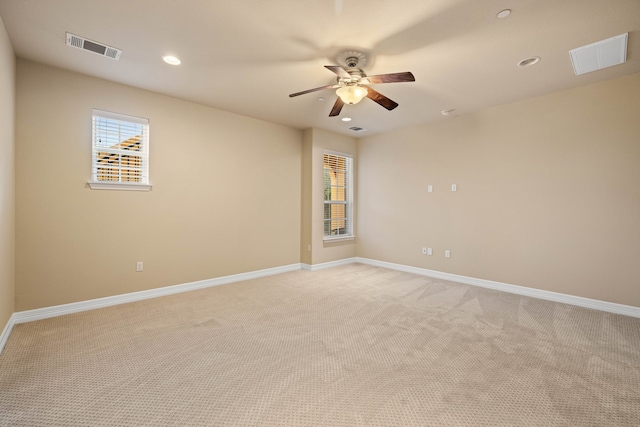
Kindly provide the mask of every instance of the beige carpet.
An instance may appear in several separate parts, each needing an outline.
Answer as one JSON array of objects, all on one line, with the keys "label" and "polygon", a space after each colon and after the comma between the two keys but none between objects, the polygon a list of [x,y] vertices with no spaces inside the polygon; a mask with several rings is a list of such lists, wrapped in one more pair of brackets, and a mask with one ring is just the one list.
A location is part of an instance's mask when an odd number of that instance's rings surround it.
[{"label": "beige carpet", "polygon": [[281,275],[19,325],[15,327],[0,359],[0,425],[5,426],[551,426],[640,426],[640,319],[621,316],[467,286],[365,265],[355,264],[316,272],[298,271]]}]

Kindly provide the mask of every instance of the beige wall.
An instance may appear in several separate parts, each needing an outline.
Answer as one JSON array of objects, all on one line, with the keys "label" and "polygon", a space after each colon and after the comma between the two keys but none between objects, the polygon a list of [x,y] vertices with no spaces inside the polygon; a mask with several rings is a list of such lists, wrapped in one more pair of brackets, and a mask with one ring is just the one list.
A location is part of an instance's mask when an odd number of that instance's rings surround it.
[{"label": "beige wall", "polygon": [[[640,307],[640,82],[640,73],[615,80],[540,97],[426,125],[366,138],[359,141],[358,256]],[[421,246],[433,247],[434,255],[430,257],[421,254]],[[450,192],[450,185],[458,184],[458,192]],[[451,259],[444,258],[445,249],[451,250]],[[434,193],[427,193],[428,184],[434,185]]]},{"label": "beige wall", "polygon": [[14,311],[14,270],[15,244],[14,223],[15,219],[14,170],[14,146],[15,88],[15,57],[3,23],[0,18],[0,334]]},{"label": "beige wall", "polygon": [[[16,155],[16,311],[37,308],[302,262],[315,265],[358,256],[631,305],[640,306],[640,275],[633,263],[640,258],[640,102],[640,74],[360,140],[317,129],[303,132],[19,59],[17,66]],[[92,107],[144,117],[151,120],[151,193],[88,190]],[[355,155],[357,240],[323,243],[322,156],[324,148]],[[9,235],[0,260],[3,264],[1,320],[13,313],[12,223],[13,174],[2,168],[3,213],[1,232]],[[13,121],[13,103],[3,96],[0,105],[0,120]],[[2,135],[2,154],[13,152],[13,135]],[[12,69],[13,55],[7,39],[2,66]],[[421,246],[434,247],[433,257],[421,255]],[[135,261],[145,262],[145,272],[135,273]],[[13,93],[12,77],[1,82]],[[444,249],[452,250],[452,258],[443,258]],[[450,192],[451,183],[458,184],[458,192]],[[434,186],[434,193],[426,193],[428,183]]]},{"label": "beige wall", "polygon": [[[16,176],[16,310],[26,310],[292,264],[300,262],[301,151],[302,131],[244,117],[168,97],[18,59],[17,68]],[[105,191],[88,189],[86,183],[90,176],[92,107],[150,119],[150,179],[154,189],[149,192]],[[136,261],[144,261],[144,272],[135,273]]]},{"label": "beige wall", "polygon": [[312,169],[313,133],[313,129],[308,129],[303,132],[301,171],[301,231],[300,252],[301,256],[300,263],[311,265],[313,261],[312,258],[313,253],[312,248],[313,239],[312,230],[313,230],[311,217],[312,213],[312,204],[313,196],[312,191],[313,178]]},{"label": "beige wall", "polygon": [[[354,159],[354,176],[357,172],[357,145],[355,139],[349,137],[318,129],[311,129],[311,163],[310,167],[312,175],[311,184],[311,218],[312,254],[311,258],[314,265],[349,258],[356,257],[356,240],[328,242],[323,241],[324,233],[323,223],[324,215],[324,170],[323,156],[325,149],[352,155]],[[354,208],[354,218],[357,213],[357,202]],[[354,228],[354,233],[357,237],[357,222]],[[353,197],[357,200],[357,189]]]}]

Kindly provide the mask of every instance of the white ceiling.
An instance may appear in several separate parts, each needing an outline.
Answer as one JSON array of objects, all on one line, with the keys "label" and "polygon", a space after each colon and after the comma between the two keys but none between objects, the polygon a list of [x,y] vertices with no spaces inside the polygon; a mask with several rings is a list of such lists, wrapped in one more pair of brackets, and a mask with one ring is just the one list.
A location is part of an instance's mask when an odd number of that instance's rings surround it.
[{"label": "white ceiling", "polygon": [[[456,109],[449,118],[481,109],[564,89],[640,72],[640,0],[0,0],[0,14],[17,56],[260,119],[300,128],[315,127],[358,137],[420,123],[447,119],[440,114],[441,110]],[[335,83],[336,76],[322,66],[336,64],[335,56],[346,49],[367,52],[370,61],[365,70],[368,75],[412,71],[417,82],[376,85],[375,89],[401,104],[391,112],[367,99],[354,106],[344,106],[340,117],[328,117],[336,95],[330,90],[289,98],[287,94]],[[568,50],[629,32],[627,63],[577,77],[573,72]],[[123,50],[119,62],[67,46],[64,38],[67,31]],[[521,68],[516,63],[533,55],[543,58],[536,66]],[[183,61],[178,67],[165,64],[160,57],[171,53]],[[513,13],[506,19],[496,19],[497,12],[509,8]],[[368,129],[356,134],[346,128],[353,125]],[[354,119],[348,124],[339,119],[346,116]]]}]

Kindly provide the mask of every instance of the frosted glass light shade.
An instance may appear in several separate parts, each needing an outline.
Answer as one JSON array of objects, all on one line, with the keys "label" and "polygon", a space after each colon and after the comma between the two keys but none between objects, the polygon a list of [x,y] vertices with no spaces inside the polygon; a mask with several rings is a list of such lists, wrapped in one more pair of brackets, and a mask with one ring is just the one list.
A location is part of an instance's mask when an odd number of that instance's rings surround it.
[{"label": "frosted glass light shade", "polygon": [[352,105],[360,102],[363,98],[367,96],[368,92],[366,88],[364,87],[353,85],[348,86],[344,86],[336,90],[336,94],[341,98],[344,103]]}]

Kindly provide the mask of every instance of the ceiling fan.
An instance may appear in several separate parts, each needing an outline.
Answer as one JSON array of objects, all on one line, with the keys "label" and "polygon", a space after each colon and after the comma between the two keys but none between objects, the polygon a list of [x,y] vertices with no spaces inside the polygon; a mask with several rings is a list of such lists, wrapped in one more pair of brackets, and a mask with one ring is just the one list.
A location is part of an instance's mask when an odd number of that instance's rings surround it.
[{"label": "ceiling fan", "polygon": [[337,75],[337,84],[319,87],[295,93],[289,95],[289,97],[293,97],[317,91],[329,89],[336,89],[337,99],[329,115],[331,117],[339,115],[345,103],[346,104],[356,104],[366,97],[374,101],[388,110],[392,110],[398,106],[398,103],[381,94],[369,86],[375,84],[405,82],[412,82],[416,80],[411,72],[404,72],[367,76],[363,70],[357,66],[360,63],[366,62],[364,55],[358,52],[349,52],[344,61],[344,65],[326,65],[325,67]]}]

